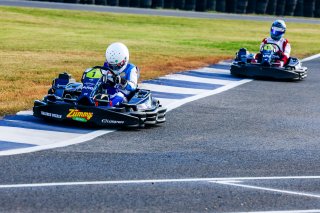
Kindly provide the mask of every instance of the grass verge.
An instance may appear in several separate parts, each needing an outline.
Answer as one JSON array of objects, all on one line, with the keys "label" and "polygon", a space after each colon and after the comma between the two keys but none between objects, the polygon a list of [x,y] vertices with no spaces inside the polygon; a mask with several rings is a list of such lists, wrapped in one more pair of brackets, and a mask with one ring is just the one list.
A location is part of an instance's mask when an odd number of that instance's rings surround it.
[{"label": "grass verge", "polygon": [[[176,71],[191,69],[218,62],[220,60],[233,57],[234,53],[241,47],[246,47],[252,51],[257,51],[261,40],[268,35],[270,23],[264,22],[224,20],[218,20],[130,15],[92,12],[6,7],[0,7],[0,116],[31,108],[34,100],[42,97],[50,86],[51,80],[59,73],[66,70],[78,79],[85,68],[102,64],[104,60],[104,51],[110,42],[120,41],[129,46],[131,61],[141,68],[141,80],[153,78]],[[293,50],[292,54],[297,56],[302,57],[320,52],[320,41],[317,37],[320,33],[320,25],[315,25],[288,23],[288,30],[286,36],[291,42]]]}]

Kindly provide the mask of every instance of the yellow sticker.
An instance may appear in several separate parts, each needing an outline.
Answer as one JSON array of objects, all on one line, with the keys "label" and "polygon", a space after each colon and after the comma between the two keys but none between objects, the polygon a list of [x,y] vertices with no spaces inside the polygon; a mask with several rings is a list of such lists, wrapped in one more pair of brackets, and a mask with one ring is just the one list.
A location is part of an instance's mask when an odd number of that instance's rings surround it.
[{"label": "yellow sticker", "polygon": [[90,70],[90,71],[86,73],[86,77],[89,78],[93,78],[95,79],[100,78],[102,77],[102,73],[101,73],[100,69],[94,69]]},{"label": "yellow sticker", "polygon": [[93,113],[91,112],[81,112],[80,110],[74,109],[69,109],[69,112],[67,116],[65,117],[70,118],[72,118],[74,120],[82,121],[82,119],[85,119],[85,121],[89,121],[93,116]]},{"label": "yellow sticker", "polygon": [[274,48],[272,44],[267,44],[262,48],[265,50],[267,50],[272,51]]}]

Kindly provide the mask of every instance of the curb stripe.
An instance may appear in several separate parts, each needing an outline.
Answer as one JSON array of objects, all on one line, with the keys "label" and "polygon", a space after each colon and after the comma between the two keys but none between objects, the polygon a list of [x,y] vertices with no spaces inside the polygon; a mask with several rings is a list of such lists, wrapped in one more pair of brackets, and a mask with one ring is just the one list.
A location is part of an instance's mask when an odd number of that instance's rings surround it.
[{"label": "curb stripe", "polygon": [[24,148],[37,146],[35,145],[30,144],[18,143],[14,142],[0,141],[0,151],[4,151],[12,149]]},{"label": "curb stripe", "polygon": [[152,91],[152,95],[156,98],[160,98],[175,99],[182,99],[187,98],[191,96],[193,96],[196,94],[186,94],[176,93],[172,93],[160,92]]},{"label": "curb stripe", "polygon": [[[167,79],[179,80],[183,80],[191,82],[206,83],[210,84],[225,85],[235,82],[236,81],[229,80],[225,80],[210,78],[197,77],[185,75],[179,74],[174,74],[164,77]],[[196,89],[190,89],[188,90],[196,91]],[[202,91],[198,91],[200,92],[196,92],[197,94]],[[182,89],[185,90],[185,88]],[[181,88],[180,90],[182,90]]]},{"label": "curb stripe", "polygon": [[[139,88],[147,89],[152,91],[152,94],[154,94],[154,92],[174,93],[185,94],[197,94],[208,91],[206,90],[190,88],[185,88],[169,86],[161,85],[149,84],[145,83],[141,85],[139,85]],[[174,78],[173,78],[174,80],[176,79]]]},{"label": "curb stripe", "polygon": [[238,81],[242,80],[242,79],[231,76],[229,75],[231,74],[224,74],[214,73],[202,72],[188,71],[190,72],[180,73],[178,74],[184,75],[198,77],[205,78],[209,78],[225,80],[234,81]]},{"label": "curb stripe", "polygon": [[222,85],[213,84],[203,83],[193,82],[181,80],[176,80],[168,79],[160,78],[162,79],[151,80],[143,82],[144,83],[160,85],[172,86],[176,87],[191,88],[200,89],[211,90],[216,89],[222,86]]}]

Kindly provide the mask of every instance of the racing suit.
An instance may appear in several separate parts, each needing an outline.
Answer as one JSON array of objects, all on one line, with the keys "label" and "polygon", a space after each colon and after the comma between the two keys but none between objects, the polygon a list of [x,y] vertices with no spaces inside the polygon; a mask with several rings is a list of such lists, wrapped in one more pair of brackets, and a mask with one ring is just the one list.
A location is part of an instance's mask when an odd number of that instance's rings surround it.
[{"label": "racing suit", "polygon": [[[109,72],[111,71],[105,71],[104,73],[107,77],[108,81],[113,83],[111,83],[107,83],[105,86],[106,92],[109,96],[112,105],[114,106],[127,101],[129,96],[137,89],[137,84],[139,76],[139,68],[134,65],[129,63],[124,70],[120,74],[121,79],[121,83],[117,84],[114,83],[114,76]],[[108,65],[105,61],[104,67],[108,67]]]},{"label": "racing suit", "polygon": [[[260,50],[262,49],[263,45],[267,43],[276,44],[279,46],[280,50],[277,52],[280,57],[280,62],[281,60],[283,65],[287,64],[288,60],[290,56],[291,50],[291,46],[287,39],[283,38],[282,38],[278,41],[275,40],[270,37],[264,39],[263,40],[260,46]],[[259,60],[261,57],[261,53],[257,53],[255,59]]]}]

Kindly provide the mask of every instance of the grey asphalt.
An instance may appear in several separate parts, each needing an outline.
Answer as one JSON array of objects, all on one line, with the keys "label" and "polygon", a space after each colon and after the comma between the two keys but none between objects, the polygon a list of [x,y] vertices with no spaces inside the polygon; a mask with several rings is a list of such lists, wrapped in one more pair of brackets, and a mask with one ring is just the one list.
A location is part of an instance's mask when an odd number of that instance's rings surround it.
[{"label": "grey asphalt", "polygon": [[[15,0],[0,0],[0,5],[7,6],[31,7],[36,8],[66,9],[71,10],[82,10],[86,11],[107,12],[119,13],[130,14],[151,15],[160,16],[181,17],[196,18],[219,19],[236,20],[245,20],[266,21],[270,22],[280,17],[274,16],[265,16],[233,14],[221,13],[196,12],[190,11],[169,10],[161,9],[154,10],[154,9],[131,8],[119,7],[103,6],[95,5],[73,4],[67,3],[49,2],[37,1]],[[287,22],[303,23],[316,24],[320,24],[320,18],[311,18],[281,17]]]},{"label": "grey asphalt", "polygon": [[[320,108],[319,104],[320,80],[320,59],[304,63],[310,69],[308,78],[300,82],[253,81],[222,93],[192,102],[171,111],[167,114],[167,122],[157,127],[137,130],[120,130],[81,144],[51,150],[19,155],[1,157],[0,185],[6,184],[122,180],[205,178],[295,176],[320,176]],[[14,188],[0,188],[0,212],[214,212],[227,212],[320,209],[320,198],[232,186],[209,182],[170,182],[168,183],[152,183],[101,185],[62,186]],[[241,184],[320,195],[320,179],[287,180],[246,180]]]}]

